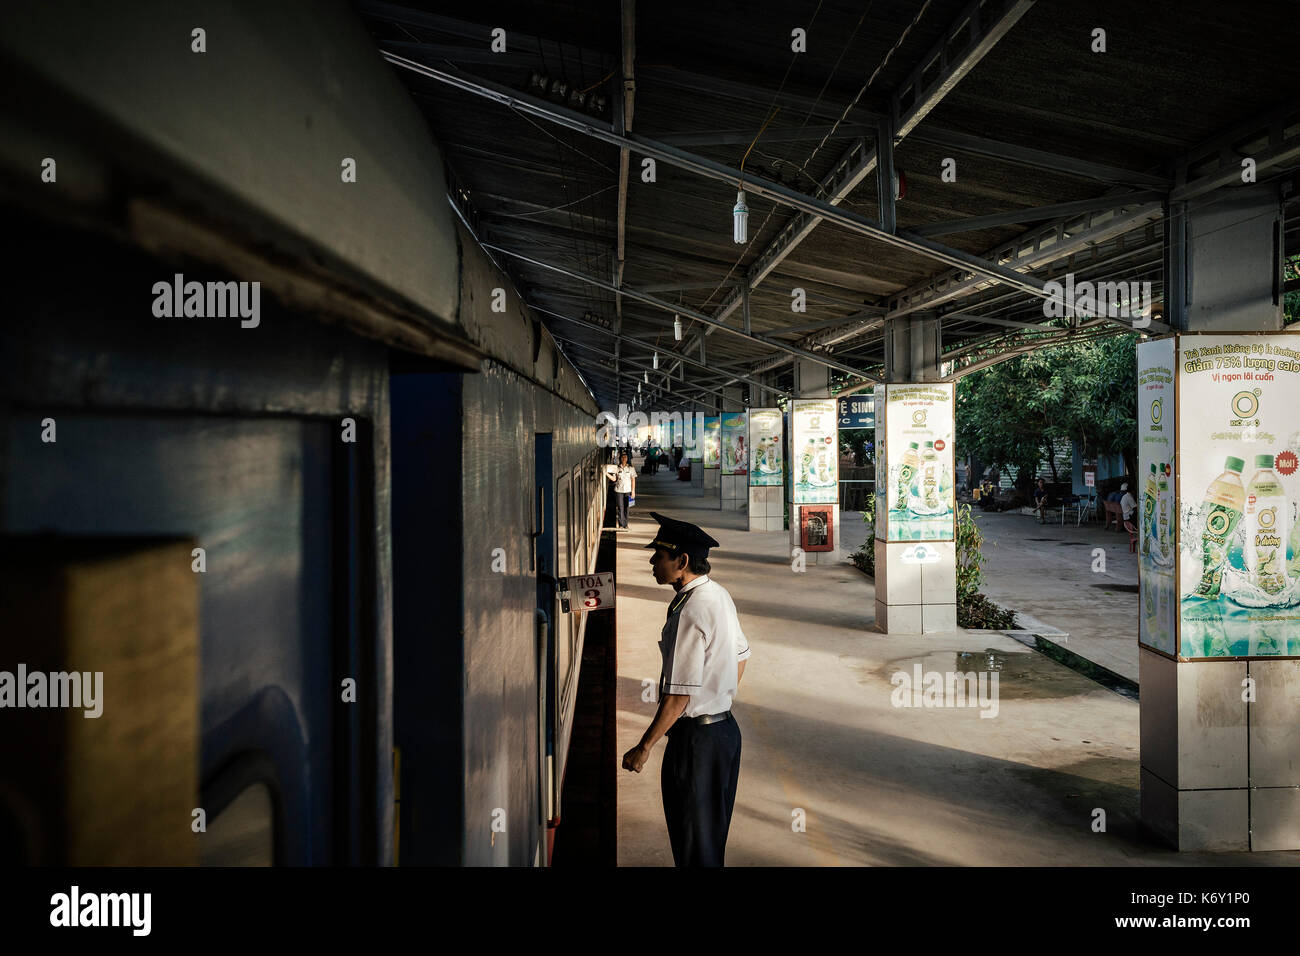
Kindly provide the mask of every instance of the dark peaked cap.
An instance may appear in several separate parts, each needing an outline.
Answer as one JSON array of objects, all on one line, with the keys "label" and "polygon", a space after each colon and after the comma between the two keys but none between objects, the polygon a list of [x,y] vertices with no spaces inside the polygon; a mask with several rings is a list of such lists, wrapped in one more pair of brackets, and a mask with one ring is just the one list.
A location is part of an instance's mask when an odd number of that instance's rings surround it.
[{"label": "dark peaked cap", "polygon": [[645,549],[663,548],[675,555],[682,552],[706,560],[710,548],[719,547],[719,543],[701,528],[693,524],[668,517],[652,511],[650,515],[660,524],[653,541]]}]

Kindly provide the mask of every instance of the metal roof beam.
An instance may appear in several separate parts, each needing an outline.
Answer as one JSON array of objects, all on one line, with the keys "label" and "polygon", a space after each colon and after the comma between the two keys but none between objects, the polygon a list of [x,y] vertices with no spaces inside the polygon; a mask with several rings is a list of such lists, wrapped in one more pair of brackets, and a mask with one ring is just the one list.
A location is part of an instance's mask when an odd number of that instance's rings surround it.
[{"label": "metal roof beam", "polygon": [[[495,101],[504,106],[539,117],[615,145],[627,144],[636,151],[699,175],[739,186],[742,178],[750,191],[813,216],[828,220],[849,230],[928,258],[966,269],[1039,296],[1046,296],[1040,283],[1001,266],[965,252],[903,231],[893,234],[886,232],[875,221],[771,181],[748,175],[723,164],[673,148],[636,134],[622,136],[594,124],[589,116],[538,99],[493,82],[469,76],[461,71],[435,68],[383,51],[384,58],[396,65],[463,90]],[[698,316],[708,324],[719,324],[708,317]]]},{"label": "metal roof beam", "polygon": [[[990,12],[994,4],[983,0],[972,0],[929,52],[918,63],[907,80],[891,95],[890,115],[874,119],[877,147],[868,151],[865,138],[860,139],[845,151],[821,186],[833,205],[842,202],[861,181],[877,169],[882,135],[887,138],[889,186],[892,190],[892,151],[1021,18],[1035,0],[1013,0],[996,13]],[[792,218],[749,268],[749,289],[756,287],[827,217],[806,213]],[[892,219],[892,202],[881,202],[882,224],[874,224],[883,236],[922,238],[898,231]],[[968,42],[957,59],[949,63],[948,53],[954,34],[967,33]],[[734,293],[714,316],[722,321],[740,302],[742,297]],[[1031,293],[1041,294],[1041,288],[1030,288]]]},{"label": "metal roof beam", "polygon": [[1031,208],[1026,208],[1000,213],[930,224],[912,229],[913,233],[924,236],[934,236],[981,230],[1009,225],[1068,217],[1088,212],[1109,210],[1160,199],[1163,194],[1154,190],[1147,190]]},{"label": "metal roof beam", "polygon": [[1224,186],[1243,184],[1243,161],[1248,158],[1254,161],[1255,177],[1274,167],[1286,165],[1300,160],[1300,93],[1292,95],[1284,106],[1219,134],[1180,157],[1175,163],[1175,186],[1169,197],[1171,202],[1185,201]]},{"label": "metal roof beam", "polygon": [[[706,324],[717,325],[729,334],[766,347],[802,357],[850,375],[870,379],[874,377],[822,355],[818,355],[781,342],[733,328],[719,325],[710,317],[683,306],[664,301],[636,290],[624,287],[620,293],[629,298],[666,311],[686,316]],[[612,285],[603,280],[552,264],[541,261],[492,243],[483,243],[484,248],[498,252],[504,255],[610,291],[616,291]]]},{"label": "metal roof beam", "polygon": [[1098,181],[1137,188],[1151,188],[1167,191],[1173,186],[1172,180],[1165,176],[1131,170],[1040,150],[1001,142],[974,135],[927,127],[914,131],[912,137],[915,141],[938,145],[1031,167]]},{"label": "metal roof beam", "polygon": [[[1032,6],[1035,0],[1013,0],[1005,4],[987,0],[972,0],[926,56],[919,61],[907,80],[898,87],[893,96],[896,141],[906,137],[924,118],[980,61]],[[953,41],[964,33],[968,38],[961,56],[951,63],[948,59],[948,52]],[[931,70],[937,65],[938,69],[932,75]]]},{"label": "metal roof beam", "polygon": [[730,280],[726,281],[674,282],[656,284],[642,285],[637,288],[644,292],[663,292],[716,290],[721,287],[731,287],[739,285],[739,281]]},{"label": "metal roof beam", "polygon": [[[1129,208],[1082,214],[1069,220],[1057,220],[985,253],[988,258],[1015,269],[1031,270],[1068,256],[1086,247],[1129,231],[1146,221],[1162,217],[1162,203],[1148,202]],[[926,309],[990,285],[987,278],[959,268],[931,278],[900,293],[893,298],[887,317],[894,318],[921,309]]]},{"label": "metal roof beam", "polygon": [[[644,377],[625,372],[616,373],[625,378],[630,378],[642,383],[645,387],[661,392],[671,392],[671,389],[667,388],[663,384],[645,383]],[[697,382],[683,383],[677,387],[699,389],[722,397],[722,391]],[[656,370],[649,366],[624,357],[621,361],[644,373],[658,374],[661,370]],[[560,339],[569,345],[607,355],[603,350],[576,340],[568,340]]]},{"label": "metal roof beam", "polygon": [[[837,126],[827,125],[765,129],[762,138],[764,143],[818,141],[834,133],[837,138],[854,138],[874,135],[875,126],[864,123],[842,123]],[[681,147],[716,146],[748,146],[754,139],[754,129],[720,130],[661,134],[658,138],[666,144]]]},{"label": "metal roof beam", "polygon": [[[635,0],[622,0],[621,10],[622,56],[622,97],[615,97],[617,107],[614,130],[623,136],[632,129],[635,100]],[[625,145],[620,147],[617,210],[616,258],[613,278],[614,286],[622,287],[625,267],[626,235],[626,219],[630,157],[630,149]],[[616,315],[621,329],[622,307],[621,296],[615,296]]]},{"label": "metal roof beam", "polygon": [[[610,336],[618,342],[629,342],[654,347],[656,343],[645,338],[615,332],[600,325],[574,318],[532,303],[526,303],[530,309]],[[709,372],[715,372],[715,367],[701,363],[674,351],[660,350],[661,354],[670,359],[678,359],[689,365],[703,369]],[[745,377],[738,380],[755,387],[774,389],[758,381]],[[668,374],[668,369],[653,370],[658,374]]]}]

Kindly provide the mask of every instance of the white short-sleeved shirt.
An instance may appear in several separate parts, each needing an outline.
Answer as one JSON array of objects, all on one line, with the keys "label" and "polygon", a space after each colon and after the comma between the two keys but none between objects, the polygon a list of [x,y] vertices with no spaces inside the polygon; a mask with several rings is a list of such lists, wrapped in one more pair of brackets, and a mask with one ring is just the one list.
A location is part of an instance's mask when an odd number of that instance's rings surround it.
[{"label": "white short-sleeved shirt", "polygon": [[613,466],[615,478],[614,489],[615,493],[630,493],[632,489],[632,484],[635,474],[635,470],[629,465],[622,466]]},{"label": "white short-sleeved shirt", "polygon": [[733,600],[726,590],[707,576],[700,576],[692,580],[674,596],[660,642],[662,661],[660,694],[690,695],[690,700],[684,716],[691,717],[721,713],[730,710],[738,687],[737,664],[750,657],[749,644],[740,624]]}]

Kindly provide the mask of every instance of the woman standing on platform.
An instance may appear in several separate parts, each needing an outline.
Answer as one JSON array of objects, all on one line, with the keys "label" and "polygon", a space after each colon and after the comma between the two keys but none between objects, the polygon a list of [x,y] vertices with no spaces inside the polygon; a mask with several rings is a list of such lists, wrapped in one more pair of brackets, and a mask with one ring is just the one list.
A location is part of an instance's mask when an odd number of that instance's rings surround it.
[{"label": "woman standing on platform", "polygon": [[635,500],[635,490],[636,474],[630,463],[630,458],[626,450],[619,453],[619,463],[616,467],[607,469],[606,477],[614,484],[614,491],[616,503],[617,526],[621,529],[628,529],[628,510],[629,500]]}]

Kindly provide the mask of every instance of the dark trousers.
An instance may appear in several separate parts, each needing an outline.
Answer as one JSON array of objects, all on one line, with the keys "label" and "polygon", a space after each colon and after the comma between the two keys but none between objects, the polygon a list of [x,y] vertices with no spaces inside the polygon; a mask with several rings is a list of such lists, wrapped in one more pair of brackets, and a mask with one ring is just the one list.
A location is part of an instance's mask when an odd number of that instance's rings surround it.
[{"label": "dark trousers", "polygon": [[741,757],[741,733],[733,716],[704,726],[687,719],[678,720],[670,730],[662,765],[661,784],[665,814],[675,866],[720,867],[724,865],[725,847],[734,805]]},{"label": "dark trousers", "polygon": [[624,528],[628,528],[628,506],[629,494],[615,492],[617,523],[618,527]]}]

